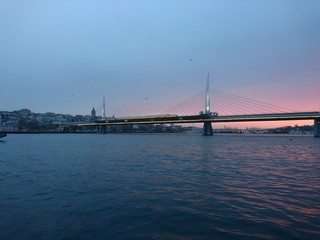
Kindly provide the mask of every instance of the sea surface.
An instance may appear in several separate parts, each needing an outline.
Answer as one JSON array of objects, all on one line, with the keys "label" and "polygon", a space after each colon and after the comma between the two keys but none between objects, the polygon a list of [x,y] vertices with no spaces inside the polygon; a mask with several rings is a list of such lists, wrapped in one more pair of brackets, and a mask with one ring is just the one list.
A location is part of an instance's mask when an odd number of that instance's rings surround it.
[{"label": "sea surface", "polygon": [[196,239],[320,239],[320,139],[309,136],[233,135],[218,135],[207,137],[199,135],[177,134],[39,134],[35,135],[9,135],[0,141],[0,240],[25,239]]}]

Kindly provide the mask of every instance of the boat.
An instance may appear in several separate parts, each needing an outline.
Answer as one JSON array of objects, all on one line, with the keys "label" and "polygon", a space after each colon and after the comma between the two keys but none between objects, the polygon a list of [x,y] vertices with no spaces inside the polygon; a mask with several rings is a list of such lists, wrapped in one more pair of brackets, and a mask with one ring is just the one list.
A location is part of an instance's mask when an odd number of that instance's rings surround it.
[{"label": "boat", "polygon": [[0,132],[0,138],[6,137],[8,135],[4,132]]}]

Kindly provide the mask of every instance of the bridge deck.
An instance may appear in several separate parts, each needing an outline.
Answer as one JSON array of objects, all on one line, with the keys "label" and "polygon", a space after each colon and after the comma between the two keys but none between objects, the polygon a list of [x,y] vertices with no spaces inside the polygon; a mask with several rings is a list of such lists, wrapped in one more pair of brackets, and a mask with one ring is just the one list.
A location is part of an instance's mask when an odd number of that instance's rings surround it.
[{"label": "bridge deck", "polygon": [[293,120],[312,120],[320,117],[320,112],[297,112],[295,113],[282,113],[266,114],[246,115],[223,116],[219,116],[215,118],[213,122],[228,122],[259,121],[272,121]]},{"label": "bridge deck", "polygon": [[71,125],[73,126],[96,126],[117,125],[140,124],[156,124],[179,123],[188,123],[217,122],[236,122],[259,121],[271,121],[294,120],[312,120],[320,118],[320,112],[294,112],[292,113],[285,113],[263,114],[242,115],[224,116],[214,116],[205,114],[199,115],[180,116],[176,115],[165,115],[159,116],[155,115],[153,116],[135,117],[119,118],[103,120],[93,123],[79,123]]}]

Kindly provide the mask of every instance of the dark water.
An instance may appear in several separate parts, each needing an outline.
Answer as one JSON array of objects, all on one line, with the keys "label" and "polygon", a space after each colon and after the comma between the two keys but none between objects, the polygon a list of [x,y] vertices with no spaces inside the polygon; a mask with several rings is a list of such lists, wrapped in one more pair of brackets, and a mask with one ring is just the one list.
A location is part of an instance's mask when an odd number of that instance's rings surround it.
[{"label": "dark water", "polygon": [[320,139],[309,137],[276,136],[255,136],[231,135],[207,137],[195,135],[100,135],[10,135],[0,142],[0,239],[194,239],[320,239]]}]

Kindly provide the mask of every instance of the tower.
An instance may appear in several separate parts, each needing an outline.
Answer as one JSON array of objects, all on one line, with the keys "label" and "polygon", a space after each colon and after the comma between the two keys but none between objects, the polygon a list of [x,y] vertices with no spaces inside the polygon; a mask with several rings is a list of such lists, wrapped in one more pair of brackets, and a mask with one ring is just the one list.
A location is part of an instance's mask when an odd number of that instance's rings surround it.
[{"label": "tower", "polygon": [[[205,105],[205,110],[204,112],[207,120],[211,114],[210,109],[210,94],[209,81],[210,73],[208,73],[207,80],[206,88]],[[211,122],[210,121],[206,121],[204,122],[203,131],[203,135],[208,136],[209,136],[213,135],[213,131]]]},{"label": "tower", "polygon": [[94,107],[93,108],[91,112],[91,118],[93,121],[96,117],[96,111]]}]

